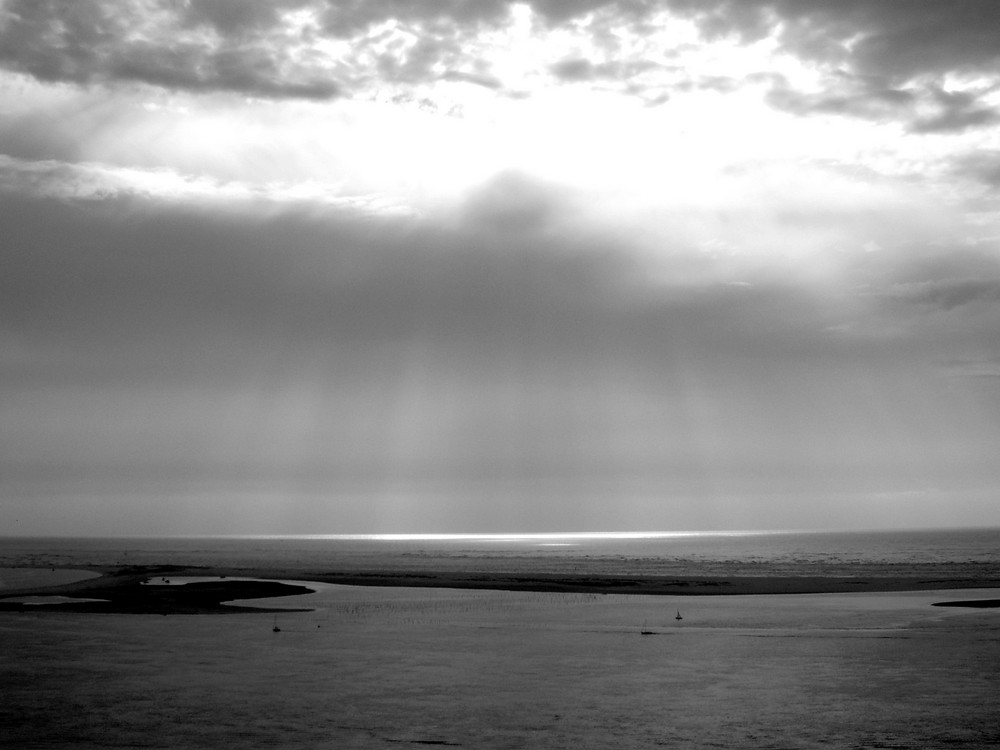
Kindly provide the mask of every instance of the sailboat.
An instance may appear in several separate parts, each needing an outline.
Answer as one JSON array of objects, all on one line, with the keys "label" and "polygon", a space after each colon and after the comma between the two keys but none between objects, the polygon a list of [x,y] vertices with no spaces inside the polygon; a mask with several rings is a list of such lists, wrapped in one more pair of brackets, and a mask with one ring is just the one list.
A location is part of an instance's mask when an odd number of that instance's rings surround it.
[{"label": "sailboat", "polygon": [[274,623],[272,628],[272,632],[276,633],[281,632],[281,631],[277,624],[276,615],[275,615],[274,619]]},{"label": "sailboat", "polygon": [[675,617],[675,620],[679,620],[678,621],[683,619],[679,611],[680,610],[678,610]]}]

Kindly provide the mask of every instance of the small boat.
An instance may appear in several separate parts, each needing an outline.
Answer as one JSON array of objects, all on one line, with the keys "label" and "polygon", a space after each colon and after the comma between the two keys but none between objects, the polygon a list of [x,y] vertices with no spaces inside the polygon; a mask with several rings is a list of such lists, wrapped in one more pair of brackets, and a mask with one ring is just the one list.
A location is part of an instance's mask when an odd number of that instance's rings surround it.
[{"label": "small boat", "polygon": [[680,610],[678,610],[675,617],[675,620],[679,620],[678,621],[683,619],[679,611]]},{"label": "small boat", "polygon": [[274,623],[274,624],[271,631],[276,633],[281,632],[281,631],[277,624],[276,620],[276,616],[275,614]]}]

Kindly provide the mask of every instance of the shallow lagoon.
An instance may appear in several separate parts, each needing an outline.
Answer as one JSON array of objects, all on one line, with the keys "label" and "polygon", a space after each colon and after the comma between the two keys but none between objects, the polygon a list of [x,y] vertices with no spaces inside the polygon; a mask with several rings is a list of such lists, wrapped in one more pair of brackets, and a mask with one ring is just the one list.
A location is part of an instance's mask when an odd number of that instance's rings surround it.
[{"label": "shallow lagoon", "polygon": [[314,608],[314,612],[278,614],[281,633],[272,633],[273,615],[161,616],[0,613],[5,694],[0,717],[15,747],[243,747],[374,748],[438,744],[473,748],[824,747],[983,747],[1000,741],[995,695],[1000,694],[1000,611],[941,609],[929,605],[946,599],[997,598],[999,591],[676,598],[639,596],[351,587],[318,584],[316,594],[267,601],[279,606]]}]

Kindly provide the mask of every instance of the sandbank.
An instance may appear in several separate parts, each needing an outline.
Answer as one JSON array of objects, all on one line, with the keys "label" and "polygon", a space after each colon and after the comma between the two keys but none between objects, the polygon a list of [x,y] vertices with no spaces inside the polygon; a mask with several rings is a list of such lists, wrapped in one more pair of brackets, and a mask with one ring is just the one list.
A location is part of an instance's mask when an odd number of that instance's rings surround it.
[{"label": "sandbank", "polygon": [[0,567],[0,591],[6,592],[12,590],[46,587],[72,583],[79,581],[98,577],[102,573],[89,570],[49,567]]},{"label": "sandbank", "polygon": [[[257,606],[241,601],[239,605],[229,604],[235,600],[269,599],[311,593],[308,582],[357,586],[366,586],[669,596],[758,595],[925,591],[1000,587],[1000,578],[850,577],[802,576],[716,577],[620,576],[549,574],[503,574],[497,573],[372,570],[348,572],[294,569],[192,567],[173,565],[93,569],[100,576],[55,586],[40,586],[4,591],[0,601],[0,611],[22,609],[14,597],[54,595],[80,599],[75,603],[52,604],[51,608],[64,612],[155,614],[225,614],[274,611],[270,606]],[[944,603],[949,606],[997,607],[996,600],[974,600],[976,603]],[[164,581],[192,576],[198,579],[185,585],[167,585]],[[45,610],[48,605],[35,605],[31,611]]]}]

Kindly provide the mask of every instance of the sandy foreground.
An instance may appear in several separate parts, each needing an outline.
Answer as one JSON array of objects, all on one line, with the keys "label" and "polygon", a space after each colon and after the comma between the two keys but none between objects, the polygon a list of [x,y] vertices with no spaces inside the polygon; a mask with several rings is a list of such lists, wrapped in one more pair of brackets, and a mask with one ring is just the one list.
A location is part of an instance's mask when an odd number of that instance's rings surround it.
[{"label": "sandy foreground", "polygon": [[[314,593],[271,588],[284,596],[218,605],[246,604],[271,611],[229,616],[71,612],[58,605],[0,612],[4,656],[0,668],[4,692],[0,718],[11,747],[234,747],[381,748],[434,745],[473,748],[641,748],[660,747],[869,748],[1000,747],[1000,715],[994,703],[1000,689],[1000,609],[941,608],[935,602],[1000,599],[999,588],[932,587],[932,582],[868,581],[865,590],[779,595],[791,582],[729,579],[725,594],[694,596],[669,591],[720,590],[722,586],[640,581],[661,593],[614,593],[612,586],[543,577],[546,590],[530,590],[537,582],[514,581],[510,589],[347,585],[335,581],[267,580],[265,585],[304,586]],[[44,590],[92,596],[104,589],[184,590],[189,586],[140,586],[143,578],[227,575],[229,593],[264,593],[230,577],[252,571],[197,568],[131,572],[64,585]],[[797,581],[797,589],[845,584]],[[269,579],[286,578],[274,571],[253,571]],[[771,590],[772,595],[727,593]]]}]

